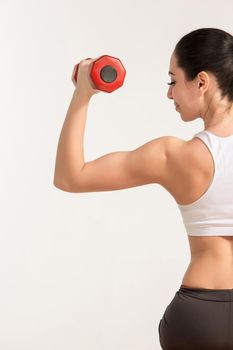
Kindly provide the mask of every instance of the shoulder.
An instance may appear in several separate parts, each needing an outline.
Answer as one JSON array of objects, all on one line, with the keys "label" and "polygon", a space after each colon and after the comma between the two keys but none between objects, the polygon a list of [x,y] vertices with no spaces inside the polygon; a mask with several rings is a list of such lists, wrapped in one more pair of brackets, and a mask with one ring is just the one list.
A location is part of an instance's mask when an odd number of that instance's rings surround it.
[{"label": "shoulder", "polygon": [[175,136],[165,136],[164,138],[164,142],[166,146],[165,148],[166,152],[166,156],[168,160],[168,161],[172,161],[178,158],[178,159],[186,153],[189,147],[187,147],[188,143],[189,142],[185,140]]},{"label": "shoulder", "polygon": [[203,148],[204,146],[200,139],[194,138],[189,140],[185,140],[181,138],[174,136],[166,136],[166,147],[167,169],[167,175],[164,183],[164,187],[169,188],[178,186],[193,180],[193,179],[198,177],[204,170],[206,166],[205,161],[203,157]]},{"label": "shoulder", "polygon": [[171,160],[181,161],[193,159],[200,159],[200,153],[205,147],[202,141],[198,138],[193,138],[189,140],[185,140],[175,136],[166,136],[165,139],[166,146],[167,158]]},{"label": "shoulder", "polygon": [[203,142],[197,136],[188,141],[175,137],[170,137],[167,141],[167,175],[162,184],[165,189],[173,196],[177,203],[190,203],[200,197],[200,195],[209,183],[213,173],[213,161],[209,151]]}]

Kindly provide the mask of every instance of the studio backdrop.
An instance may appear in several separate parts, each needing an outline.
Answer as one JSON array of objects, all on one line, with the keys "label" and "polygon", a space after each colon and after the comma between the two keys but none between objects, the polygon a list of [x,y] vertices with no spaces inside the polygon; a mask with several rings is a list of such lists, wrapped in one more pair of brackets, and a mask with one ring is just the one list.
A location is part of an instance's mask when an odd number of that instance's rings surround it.
[{"label": "studio backdrop", "polygon": [[74,89],[71,79],[73,68],[79,61],[88,57],[95,58],[105,54],[120,58],[126,70],[124,85],[111,93],[100,93],[92,97],[89,105],[84,140],[85,161],[93,160],[107,153],[133,149],[155,138],[171,135],[187,140],[204,127],[200,119],[192,123],[185,123],[167,96],[169,77],[168,73],[170,57],[176,44],[181,37],[192,30],[204,27],[215,27],[232,32],[233,1],[214,2],[210,0],[190,2],[185,1],[125,0],[116,1],[32,0],[0,0],[1,79],[0,90],[1,127],[0,132],[1,170],[0,268],[0,350],[159,350],[158,324],[167,305],[179,287],[190,258],[188,241],[179,210],[173,197],[161,185],[153,184],[122,190],[84,193],[69,193],[56,188],[53,183],[56,152],[60,133]]}]

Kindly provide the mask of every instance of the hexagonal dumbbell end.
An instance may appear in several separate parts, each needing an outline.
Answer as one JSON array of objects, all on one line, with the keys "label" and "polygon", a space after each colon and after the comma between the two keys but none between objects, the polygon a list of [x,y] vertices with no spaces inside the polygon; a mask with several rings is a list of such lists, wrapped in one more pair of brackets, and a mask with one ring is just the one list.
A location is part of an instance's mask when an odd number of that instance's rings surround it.
[{"label": "hexagonal dumbbell end", "polygon": [[[101,56],[93,62],[91,71],[90,76],[94,84],[96,89],[104,91],[110,93],[123,85],[126,73],[126,71],[123,65],[119,59],[112,56],[106,55]],[[77,83],[78,64],[76,70],[74,78]]]}]

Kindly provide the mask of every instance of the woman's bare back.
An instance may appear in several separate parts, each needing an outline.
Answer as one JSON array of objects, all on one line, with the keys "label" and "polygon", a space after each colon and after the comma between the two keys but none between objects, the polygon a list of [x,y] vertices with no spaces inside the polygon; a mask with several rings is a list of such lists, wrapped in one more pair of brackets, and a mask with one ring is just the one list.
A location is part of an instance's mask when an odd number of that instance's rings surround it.
[{"label": "woman's bare back", "polygon": [[[186,286],[213,289],[229,289],[233,288],[233,236],[188,236],[191,256],[191,260],[183,278],[182,283]],[[183,205],[189,204],[200,198],[207,190],[214,174],[214,164],[212,156],[207,147],[199,138],[195,138],[185,142],[183,147],[182,156],[174,161],[174,168],[171,172],[172,178],[164,186],[174,198],[178,204]]]}]

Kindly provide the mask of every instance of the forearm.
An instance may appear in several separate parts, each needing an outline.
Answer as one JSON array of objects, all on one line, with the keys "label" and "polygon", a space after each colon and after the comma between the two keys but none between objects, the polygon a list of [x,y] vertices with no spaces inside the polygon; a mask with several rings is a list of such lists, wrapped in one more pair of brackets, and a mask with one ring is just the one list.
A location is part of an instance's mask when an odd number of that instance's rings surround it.
[{"label": "forearm", "polygon": [[55,168],[54,179],[54,185],[58,187],[67,187],[71,185],[75,178],[77,182],[77,178],[85,162],[84,159],[84,133],[86,122],[88,107],[91,97],[76,91],[75,91],[72,97],[67,113],[61,132],[58,144],[57,151]]}]

